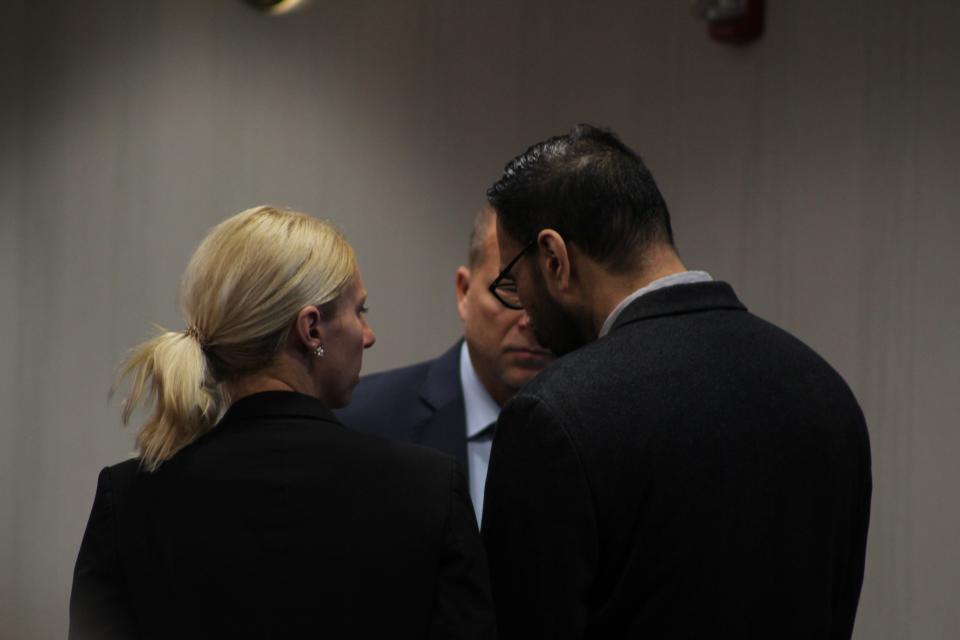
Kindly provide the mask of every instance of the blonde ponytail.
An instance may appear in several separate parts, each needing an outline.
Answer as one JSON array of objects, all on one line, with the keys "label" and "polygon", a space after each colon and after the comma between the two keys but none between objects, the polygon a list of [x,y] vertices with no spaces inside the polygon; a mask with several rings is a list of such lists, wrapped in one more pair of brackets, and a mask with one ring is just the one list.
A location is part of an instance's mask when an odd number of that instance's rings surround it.
[{"label": "blonde ponytail", "polygon": [[182,332],[165,332],[135,348],[119,370],[117,383],[130,378],[130,393],[124,402],[123,420],[126,425],[138,406],[154,409],[136,438],[142,465],[151,471],[214,427],[230,402],[227,391],[230,380],[268,368],[282,350],[296,314],[305,306],[332,303],[348,287],[357,268],[353,249],[333,226],[303,213],[263,206],[243,211],[216,226],[197,248],[184,274],[181,290],[181,303],[189,328]]},{"label": "blonde ponytail", "polygon": [[159,465],[214,426],[224,408],[223,390],[209,376],[207,362],[198,337],[186,332],[165,332],[136,347],[119,371],[117,384],[128,378],[131,382],[130,391],[124,402],[122,418],[126,425],[137,407],[153,405],[153,412],[137,435],[137,446],[143,466],[150,471],[155,471]]}]

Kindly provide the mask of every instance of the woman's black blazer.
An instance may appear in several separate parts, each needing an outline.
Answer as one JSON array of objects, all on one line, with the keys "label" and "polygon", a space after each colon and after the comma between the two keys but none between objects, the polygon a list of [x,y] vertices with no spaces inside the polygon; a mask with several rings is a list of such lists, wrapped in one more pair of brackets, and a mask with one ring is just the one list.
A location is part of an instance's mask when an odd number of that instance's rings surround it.
[{"label": "woman's black blazer", "polygon": [[239,399],[211,432],[181,451],[152,474],[142,470],[135,459],[106,468],[100,474],[95,500],[76,564],[70,606],[70,638],[489,638],[495,634],[486,563],[464,477],[454,459],[421,447],[384,440],[346,429],[326,407],[311,397],[290,392],[265,392]]}]

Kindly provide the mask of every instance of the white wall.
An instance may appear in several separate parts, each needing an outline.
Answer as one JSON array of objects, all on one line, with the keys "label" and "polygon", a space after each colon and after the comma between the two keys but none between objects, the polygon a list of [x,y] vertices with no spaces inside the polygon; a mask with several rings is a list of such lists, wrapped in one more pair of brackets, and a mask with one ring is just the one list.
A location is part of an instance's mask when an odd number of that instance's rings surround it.
[{"label": "white wall", "polygon": [[531,143],[584,120],[611,126],[646,157],[670,205],[686,263],[732,282],[749,308],[801,336],[843,372],[864,407],[873,440],[875,494],[867,573],[856,636],[863,639],[943,638],[960,628],[960,515],[957,504],[960,395],[957,270],[960,109],[960,5],[944,0],[770,2],[765,39],[746,49],[712,43],[685,3],[671,0],[482,2],[327,0],[280,19],[262,19],[233,0],[142,2],[6,2],[0,22],[0,169],[0,500],[0,638],[52,638],[64,636],[70,575],[100,466],[122,459],[133,443],[106,397],[116,363],[156,323],[182,328],[176,305],[178,281],[189,255],[208,227],[229,214],[263,201],[290,205],[338,220],[359,252],[379,341],[367,357],[369,371],[436,355],[459,335],[452,295],[453,271],[464,255],[468,222],[504,163]]}]

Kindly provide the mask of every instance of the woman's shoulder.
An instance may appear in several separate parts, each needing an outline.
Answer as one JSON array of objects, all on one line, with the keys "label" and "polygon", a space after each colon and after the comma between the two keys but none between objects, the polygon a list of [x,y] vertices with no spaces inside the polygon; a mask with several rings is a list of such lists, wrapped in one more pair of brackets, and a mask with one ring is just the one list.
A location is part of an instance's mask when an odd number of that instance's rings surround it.
[{"label": "woman's shoulder", "polygon": [[446,504],[462,470],[454,458],[430,448],[349,429],[338,424],[297,420],[297,424],[249,424],[216,437],[204,437],[176,454],[154,471],[148,471],[136,457],[103,468],[98,485],[112,493],[114,500],[125,503],[147,494],[163,495],[191,486],[201,493],[221,484],[230,491],[239,490],[239,486],[288,482],[295,476],[296,483],[322,492],[334,479],[337,485],[364,488],[364,494],[387,496],[418,496],[417,501],[424,503]]},{"label": "woman's shoulder", "polygon": [[390,439],[379,435],[347,429],[342,434],[349,447],[357,449],[358,454],[368,456],[371,463],[407,470],[409,472],[436,473],[449,473],[459,465],[452,456],[422,445]]},{"label": "woman's shoulder", "polygon": [[141,459],[136,453],[132,453],[128,458],[124,460],[105,467],[101,470],[99,478],[101,483],[107,482],[112,486],[122,485],[127,484],[140,474],[143,473]]}]

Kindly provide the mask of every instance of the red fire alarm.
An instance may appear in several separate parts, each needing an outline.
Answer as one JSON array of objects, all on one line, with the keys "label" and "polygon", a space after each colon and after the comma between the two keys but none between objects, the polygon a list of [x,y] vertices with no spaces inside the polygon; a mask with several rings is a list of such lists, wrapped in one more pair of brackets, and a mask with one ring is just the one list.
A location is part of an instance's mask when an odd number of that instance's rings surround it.
[{"label": "red fire alarm", "polygon": [[743,44],[751,42],[759,38],[764,31],[765,0],[698,0],[694,3],[696,14],[707,22],[709,35],[719,42],[735,44]]}]

